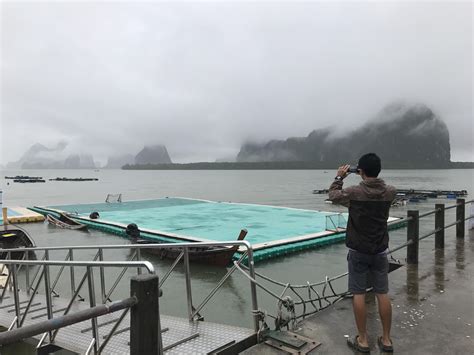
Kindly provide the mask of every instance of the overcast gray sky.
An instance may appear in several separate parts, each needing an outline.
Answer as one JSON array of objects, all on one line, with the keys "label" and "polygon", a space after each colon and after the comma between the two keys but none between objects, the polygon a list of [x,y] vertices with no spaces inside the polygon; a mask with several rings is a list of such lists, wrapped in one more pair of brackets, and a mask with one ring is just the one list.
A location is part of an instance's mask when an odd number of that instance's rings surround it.
[{"label": "overcast gray sky", "polygon": [[255,2],[69,2],[1,2],[1,97],[2,163],[18,159],[31,144],[38,142],[53,146],[61,139],[70,142],[68,150],[94,154],[96,160],[105,161],[108,155],[124,152],[137,153],[144,144],[165,143],[173,160],[178,162],[199,161],[235,156],[244,141],[307,135],[313,129],[336,124],[345,129],[360,126],[390,102],[400,99],[427,104],[446,122],[451,132],[452,160],[474,160],[472,15],[473,2]]}]

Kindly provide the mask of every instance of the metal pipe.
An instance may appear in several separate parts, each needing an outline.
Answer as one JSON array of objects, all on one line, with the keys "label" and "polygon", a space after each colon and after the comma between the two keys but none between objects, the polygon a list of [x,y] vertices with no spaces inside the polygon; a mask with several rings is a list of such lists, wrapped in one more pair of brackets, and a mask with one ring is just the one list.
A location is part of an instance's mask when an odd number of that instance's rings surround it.
[{"label": "metal pipe", "polygon": [[93,338],[90,343],[84,355],[89,355],[91,353],[92,349],[95,349],[95,347],[96,340],[97,339]]},{"label": "metal pipe", "polygon": [[418,239],[419,241],[431,236],[434,235],[440,231],[439,229],[434,229],[436,230],[433,230],[427,233],[422,236],[418,237]]},{"label": "metal pipe", "polygon": [[[106,301],[111,299],[110,298],[111,294],[113,293],[115,289],[118,285],[120,281],[124,275],[127,269],[128,268],[124,267],[107,294],[106,295],[105,297]],[[135,251],[131,257],[130,258],[129,260],[131,263],[135,256]]]},{"label": "metal pipe", "polygon": [[[136,248],[136,260],[139,261],[141,260],[141,250],[140,248]],[[141,274],[141,270],[139,267],[137,270],[137,274]]]},{"label": "metal pipe", "polygon": [[425,217],[430,215],[435,214],[438,212],[438,208],[435,208],[435,209],[424,213],[419,215],[419,218]]},{"label": "metal pipe", "polygon": [[44,269],[42,273],[41,273],[36,285],[33,290],[33,293],[30,298],[28,302],[28,304],[24,312],[20,322],[20,327],[22,326],[26,318],[28,312],[37,293],[37,291],[41,283],[42,279],[44,276]]},{"label": "metal pipe", "polygon": [[[87,270],[87,277],[89,294],[89,298],[90,308],[92,308],[96,306],[95,295],[95,288],[93,275],[93,271],[92,267],[88,266],[86,270]],[[99,348],[99,335],[98,331],[97,318],[92,316],[91,320],[92,332],[92,336],[94,340],[95,338],[94,349],[94,353],[97,353]]]},{"label": "metal pipe", "polygon": [[36,349],[39,349],[42,345],[48,333],[49,332],[44,332],[38,343],[36,347]]},{"label": "metal pipe", "polygon": [[7,279],[4,286],[2,290],[2,292],[0,296],[0,305],[3,302],[5,294],[6,291],[10,282],[11,277],[11,273],[8,273]]},{"label": "metal pipe", "polygon": [[147,269],[150,274],[155,274],[154,266],[148,261],[133,262],[111,261],[106,261],[102,262],[98,261],[63,261],[47,260],[43,261],[31,260],[4,260],[0,259],[0,263],[2,263],[10,265],[14,264],[19,265],[36,265],[59,266],[86,266],[97,267],[101,266],[108,267],[143,267]]},{"label": "metal pipe", "polygon": [[[254,319],[254,329],[257,333],[259,330],[259,318],[257,313],[258,309],[257,293],[256,286],[254,282],[250,282],[251,291],[252,307],[252,311]],[[248,258],[249,274],[252,279],[255,279],[255,271],[253,253],[253,249],[249,243],[248,246]]]},{"label": "metal pipe", "polygon": [[[50,287],[50,280],[49,267],[46,263],[43,267],[44,269],[45,292],[45,296],[47,309],[48,320],[53,318],[52,307],[52,303]],[[51,343],[53,339],[51,331],[50,333],[49,331],[49,339]],[[46,259],[48,260],[50,255],[46,254],[46,255]],[[47,251],[44,252],[47,253],[49,252]]]},{"label": "metal pipe", "polygon": [[[105,277],[103,265],[99,267],[100,275],[101,294],[102,303],[106,303],[107,299],[105,297]],[[103,249],[99,248],[98,255],[99,253],[99,261],[104,261],[103,253]]]},{"label": "metal pipe", "polygon": [[159,284],[159,288],[161,288],[161,287],[170,275],[184,255],[184,251],[181,251],[180,253],[173,263],[170,268],[165,275],[164,275]]},{"label": "metal pipe", "polygon": [[134,296],[126,299],[106,304],[100,305],[73,313],[19,328],[6,332],[0,332],[0,344],[7,344],[17,342],[23,339],[28,338],[47,332],[68,326],[77,323],[88,320],[94,317],[97,317],[131,307],[137,303],[137,300]]},{"label": "metal pipe", "polygon": [[[70,269],[70,273],[71,291],[71,295],[74,295],[75,293],[75,273],[74,266],[71,266]],[[73,261],[73,249],[69,249],[69,260],[72,261]]]},{"label": "metal pipe", "polygon": [[[65,310],[64,315],[67,315],[69,312],[77,296],[79,296],[79,293],[87,278],[87,272],[85,272],[77,288],[69,301],[69,302]],[[56,336],[59,329],[56,329],[53,333],[52,337],[53,339],[54,340]]]},{"label": "metal pipe", "polygon": [[185,276],[186,290],[187,300],[188,316],[189,320],[193,320],[193,312],[192,293],[189,262],[189,252],[187,247],[184,247],[184,261],[183,259],[184,265]]},{"label": "metal pipe", "polygon": [[17,272],[17,267],[16,265],[12,265],[11,270],[12,268],[12,277],[13,281],[14,297],[15,309],[16,321],[17,327],[20,327],[20,311],[18,287]]},{"label": "metal pipe", "polygon": [[[110,245],[91,245],[69,246],[61,246],[43,247],[45,246],[38,247],[22,248],[23,251],[55,250],[64,250],[71,249],[77,250],[104,249],[137,249],[151,248],[164,249],[188,247],[201,247],[224,246],[234,246],[238,245],[247,249],[250,245],[248,241],[245,240],[241,241],[210,242],[200,242],[178,243],[168,243],[158,244],[154,243],[146,244],[132,244]],[[3,252],[14,251],[18,251],[17,247],[8,249],[3,249]]]},{"label": "metal pipe", "polygon": [[[29,270],[30,268],[27,264],[25,271],[25,277],[26,291],[28,296],[30,294],[29,283],[29,277],[30,279]],[[29,260],[29,252],[25,252],[25,260]]]},{"label": "metal pipe", "polygon": [[[42,268],[39,265],[36,269],[35,275],[34,276],[32,280],[30,286],[29,284],[29,288],[30,290],[37,277],[39,273]],[[46,260],[46,255],[43,255],[43,258],[40,260]]]},{"label": "metal pipe", "polygon": [[[57,296],[59,296],[60,295],[56,293],[54,289],[55,289],[56,286],[65,267],[66,266],[61,266],[61,267],[51,287],[51,292],[55,294]],[[65,258],[64,260],[67,261],[69,258],[69,253],[68,253]]]},{"label": "metal pipe", "polygon": [[112,337],[115,333],[118,327],[121,323],[127,314],[130,309],[131,308],[126,308],[122,313],[118,320],[115,323],[110,331],[108,335],[104,340],[99,349],[99,354],[102,353],[102,352]]},{"label": "metal pipe", "polygon": [[[218,290],[230,276],[236,269],[236,265],[234,264],[231,269],[228,270],[226,274],[208,295],[194,311],[192,315],[193,320],[194,318],[204,306],[205,306]],[[242,262],[247,255],[247,253],[244,253],[241,257],[236,263],[239,264]]]}]

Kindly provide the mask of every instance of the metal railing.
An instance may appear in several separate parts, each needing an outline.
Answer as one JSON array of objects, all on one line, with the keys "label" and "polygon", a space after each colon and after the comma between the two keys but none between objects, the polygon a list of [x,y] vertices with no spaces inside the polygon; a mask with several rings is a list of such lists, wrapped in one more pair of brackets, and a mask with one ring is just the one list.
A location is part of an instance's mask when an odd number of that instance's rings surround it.
[{"label": "metal railing", "polygon": [[[455,204],[446,207],[445,204],[436,204],[435,209],[424,213],[420,214],[418,210],[411,210],[407,211],[407,217],[402,220],[407,221],[407,241],[404,243],[390,250],[391,254],[406,247],[407,249],[406,259],[408,264],[418,264],[419,256],[419,242],[435,234],[435,248],[440,249],[444,248],[445,240],[445,230],[456,225],[456,238],[461,239],[465,237],[465,221],[474,218],[474,216],[465,216],[465,205],[474,203],[474,200],[465,201],[465,199],[459,199],[458,197]],[[419,223],[420,219],[434,214],[435,216],[435,229],[428,232],[420,236],[420,232]],[[445,211],[456,208],[456,217],[455,221],[449,224],[445,225]]]},{"label": "metal railing", "polygon": [[[160,289],[181,261],[183,261],[186,291],[186,301],[189,320],[204,320],[200,312],[238,267],[234,264],[196,308],[193,302],[191,271],[189,260],[189,248],[212,247],[232,247],[237,246],[245,250],[237,262],[237,266],[246,261],[251,276],[255,277],[253,249],[250,243],[246,241],[230,241],[228,242],[201,242],[156,244],[158,243],[142,244],[75,246],[61,246],[6,249],[1,250],[9,255],[13,252],[23,251],[26,259],[31,252],[45,252],[41,260],[48,261],[52,252],[61,251],[67,251],[65,259],[55,264],[61,267],[50,287],[49,294],[55,296],[59,295],[56,290],[56,286],[66,267],[70,269],[69,275],[71,294],[78,298],[83,299],[79,294],[80,289],[85,281],[84,276],[76,287],[76,271],[74,267],[74,258],[79,250],[97,250],[92,262],[104,262],[104,250],[134,250],[126,263],[141,261],[141,249],[180,249],[181,251],[172,263],[169,269],[160,278]],[[134,266],[124,267],[108,290],[103,266],[98,265],[100,280],[100,294],[102,303],[110,302],[113,294],[128,269]],[[34,265],[38,261],[22,262],[21,266],[25,265],[25,282],[28,292],[37,289],[40,279],[44,277],[44,273],[37,269],[31,282],[29,266]],[[259,321],[255,313],[258,308],[257,292],[255,284],[250,282],[251,301],[254,329],[258,331]],[[0,303],[2,300],[2,295],[0,295]],[[136,273],[141,273],[139,268]]]},{"label": "metal railing", "polygon": [[[116,334],[117,328],[131,309],[130,324],[130,354],[137,355],[147,353],[162,354],[163,350],[161,336],[160,321],[158,305],[158,279],[151,264],[147,262],[74,262],[73,264],[79,266],[85,266],[88,281],[90,302],[90,307],[73,313],[69,313],[69,306],[62,316],[52,317],[51,296],[48,292],[48,278],[45,277],[46,300],[48,320],[24,326],[20,322],[18,290],[16,271],[17,264],[28,265],[32,262],[7,260],[6,264],[11,265],[16,315],[12,324],[7,331],[0,333],[0,344],[10,344],[31,337],[43,334],[37,346],[37,353],[49,353],[59,349],[54,343],[54,339],[60,329],[70,325],[82,322],[91,319],[92,338],[85,353],[101,354],[111,339]],[[94,285],[92,267],[106,266],[116,267],[122,266],[133,267],[145,267],[150,275],[138,275],[132,278],[130,288],[132,297],[107,304],[95,305]],[[104,315],[116,312],[124,310],[100,345],[97,318]],[[44,267],[63,265],[71,265],[73,262],[45,261],[41,261],[40,265]],[[49,344],[42,344],[49,333]],[[14,322],[17,322],[17,328],[13,330]],[[23,315],[22,322],[26,316],[27,311]],[[31,303],[31,298],[27,308]]]},{"label": "metal railing", "polygon": [[[265,317],[275,318],[275,325],[278,330],[282,325],[297,328],[297,321],[328,307],[348,295],[349,291],[336,292],[332,286],[332,282],[347,276],[348,272],[332,277],[326,277],[324,281],[318,282],[308,282],[304,284],[295,284],[285,281],[279,281],[260,273],[256,273],[258,279],[247,274],[247,269],[243,266],[238,268],[242,273],[263,291],[278,301],[278,312],[275,316],[267,312],[258,311],[263,325],[257,334],[259,339],[266,326]],[[436,234],[435,243],[436,248],[444,248],[444,229],[457,225],[456,234],[459,239],[464,238],[465,234],[464,224],[466,220],[474,219],[473,208],[470,216],[465,218],[465,204],[474,204],[474,200],[466,201],[458,199],[456,204],[445,208],[444,204],[437,204],[434,210],[421,214],[417,211],[408,211],[406,218],[398,219],[387,224],[407,223],[407,242],[389,250],[388,255],[407,247],[407,263],[413,263],[413,256],[415,252],[411,248],[416,245],[416,262],[418,262],[418,241]],[[419,237],[419,218],[435,214],[435,230],[425,234]],[[444,222],[445,210],[456,208],[456,221],[447,225]],[[278,287],[278,292],[270,289],[271,284]],[[287,311],[286,317],[281,316],[282,309]],[[316,286],[322,286],[322,290],[316,290]],[[296,306],[300,306],[301,313],[296,310]]]}]

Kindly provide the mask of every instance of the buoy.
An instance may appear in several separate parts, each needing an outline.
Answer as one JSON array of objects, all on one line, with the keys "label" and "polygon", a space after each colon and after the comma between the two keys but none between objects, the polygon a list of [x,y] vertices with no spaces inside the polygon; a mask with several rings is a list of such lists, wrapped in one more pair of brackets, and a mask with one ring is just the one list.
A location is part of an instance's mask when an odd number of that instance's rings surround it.
[{"label": "buoy", "polygon": [[100,216],[98,212],[95,211],[93,212],[89,215],[90,220],[91,219],[96,219],[100,218]]},{"label": "buoy", "polygon": [[140,237],[140,231],[138,227],[135,223],[130,223],[132,224],[127,225],[125,233],[131,238],[135,239]]}]

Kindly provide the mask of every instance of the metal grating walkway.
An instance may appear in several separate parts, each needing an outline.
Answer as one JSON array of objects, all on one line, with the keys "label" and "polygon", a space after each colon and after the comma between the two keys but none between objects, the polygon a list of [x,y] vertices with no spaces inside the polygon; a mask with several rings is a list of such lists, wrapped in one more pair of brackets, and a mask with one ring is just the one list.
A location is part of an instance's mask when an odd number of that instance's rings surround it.
[{"label": "metal grating walkway", "polygon": [[[254,335],[253,330],[239,327],[200,321],[191,322],[186,319],[164,315],[160,315],[163,344],[165,354],[208,354],[230,345],[246,340]],[[92,340],[91,321],[85,321],[60,329],[55,339],[55,344],[65,349],[79,353],[84,353]],[[131,320],[128,313],[104,350],[103,354],[129,354],[129,342],[130,338],[128,328]],[[0,326],[8,328],[15,318],[15,310],[13,290],[8,289],[5,293],[5,297],[0,306]],[[37,294],[27,315],[24,325],[29,325],[40,321],[47,320],[45,295]],[[97,318],[99,326],[100,344],[104,339],[109,333],[120,314],[112,313]],[[69,301],[58,297],[52,297],[54,317],[62,315]],[[89,308],[88,302],[78,302],[73,303],[70,313],[80,310]],[[22,312],[26,306],[30,296],[20,290],[20,311]],[[39,341],[41,336],[34,337]]]}]

